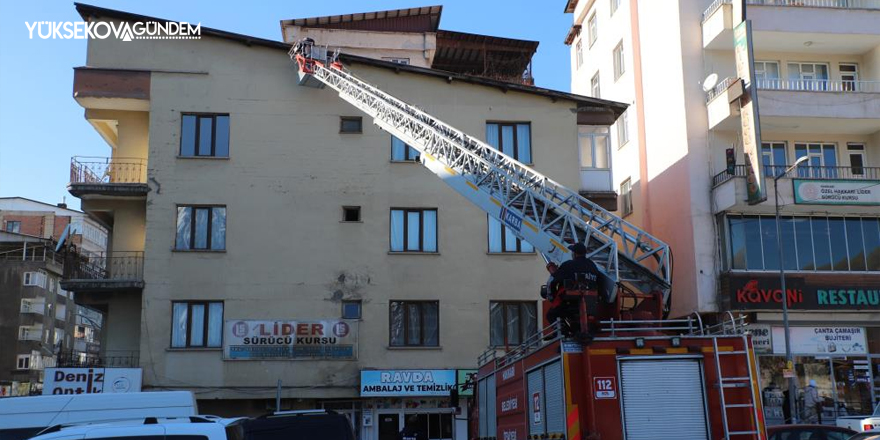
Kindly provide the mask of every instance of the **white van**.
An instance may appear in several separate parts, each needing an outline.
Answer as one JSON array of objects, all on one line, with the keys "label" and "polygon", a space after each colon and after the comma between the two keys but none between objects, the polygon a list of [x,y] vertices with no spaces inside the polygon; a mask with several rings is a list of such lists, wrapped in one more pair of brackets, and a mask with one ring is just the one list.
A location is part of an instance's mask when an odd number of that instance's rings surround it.
[{"label": "white van", "polygon": [[13,397],[0,399],[0,440],[20,440],[29,438],[45,428],[55,425],[83,422],[111,421],[141,417],[182,417],[193,416],[198,413],[196,401],[192,393],[188,391],[171,391],[169,392],[149,392],[125,393],[58,395],[23,397]]}]

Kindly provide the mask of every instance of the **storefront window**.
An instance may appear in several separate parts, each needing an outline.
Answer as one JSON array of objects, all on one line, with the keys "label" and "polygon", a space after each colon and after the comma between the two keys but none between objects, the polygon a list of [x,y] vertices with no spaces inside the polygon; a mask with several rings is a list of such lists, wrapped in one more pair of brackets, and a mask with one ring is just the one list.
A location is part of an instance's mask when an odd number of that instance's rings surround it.
[{"label": "storefront window", "polygon": [[831,370],[828,358],[820,358],[809,356],[796,356],[794,360],[797,379],[798,398],[797,405],[798,410],[802,418],[810,414],[805,407],[804,402],[804,397],[805,391],[811,380],[815,380],[818,393],[822,408],[821,419],[817,418],[813,423],[833,421],[834,395],[834,388],[831,376]]},{"label": "storefront window", "polygon": [[832,362],[837,396],[837,416],[844,416],[871,413],[871,397],[870,366],[867,359],[833,358]]}]

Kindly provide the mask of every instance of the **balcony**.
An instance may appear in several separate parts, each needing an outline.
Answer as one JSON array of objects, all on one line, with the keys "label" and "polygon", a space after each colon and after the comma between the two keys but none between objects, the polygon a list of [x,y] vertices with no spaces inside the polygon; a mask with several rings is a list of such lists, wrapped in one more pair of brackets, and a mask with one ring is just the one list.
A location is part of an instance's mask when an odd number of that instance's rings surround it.
[{"label": "balcony", "polygon": [[68,256],[64,266],[64,277],[60,284],[66,290],[76,292],[101,292],[135,290],[140,290],[144,287],[143,272],[143,252],[133,251],[129,252],[121,251],[88,256],[74,255]]},{"label": "balcony", "polygon": [[139,367],[139,351],[131,351],[113,350],[101,355],[78,351],[67,351],[59,353],[56,363],[58,367],[76,368],[85,367],[102,367],[135,368]]},{"label": "balcony", "polygon": [[30,314],[45,315],[45,303],[41,301],[35,301],[26,299],[22,299],[20,307],[20,313],[25,314]]},{"label": "balcony", "polygon": [[[756,50],[771,52],[805,52],[805,41],[810,43],[806,47],[827,48],[838,54],[863,54],[880,45],[880,28],[876,24],[880,16],[880,0],[747,0],[747,15],[753,23],[754,43]],[[731,0],[716,0],[703,13],[702,21],[703,47],[708,50],[733,50],[733,6]]]},{"label": "balcony", "polygon": [[148,192],[146,159],[134,158],[115,158],[74,156],[71,160],[70,171],[70,182],[67,190],[73,195],[82,199],[108,197],[122,197],[145,198]]},{"label": "balcony", "polygon": [[[746,210],[757,213],[773,213],[775,208],[773,189],[773,176],[783,172],[786,166],[766,166],[764,171],[768,200],[754,206],[749,206],[746,202],[746,183],[747,165],[736,165],[734,174],[730,174],[726,170],[714,176],[712,189],[714,202],[713,207],[713,214],[728,211],[741,211]],[[865,180],[867,185],[875,181],[880,181],[880,167],[805,166],[800,166],[779,180],[779,196],[781,204],[785,204],[787,210],[797,210],[794,201],[794,185],[792,179],[798,179],[822,181],[839,180]],[[845,214],[876,214],[877,206],[855,205],[846,205],[824,205],[822,209],[829,212]],[[810,205],[804,205],[808,211],[814,211],[816,206]]]},{"label": "balcony", "polygon": [[26,327],[28,326],[19,327],[19,331],[18,340],[23,341],[42,341],[43,332],[43,328],[40,326]]}]

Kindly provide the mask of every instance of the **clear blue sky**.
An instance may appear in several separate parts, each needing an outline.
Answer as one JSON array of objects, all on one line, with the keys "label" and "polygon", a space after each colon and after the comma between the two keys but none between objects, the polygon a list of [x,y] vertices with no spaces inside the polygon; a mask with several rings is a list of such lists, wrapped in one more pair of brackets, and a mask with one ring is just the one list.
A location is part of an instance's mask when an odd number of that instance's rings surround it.
[{"label": "clear blue sky", "polygon": [[[72,68],[85,64],[86,40],[29,40],[25,22],[44,21],[81,21],[72,2],[52,0],[0,0],[0,196],[21,196],[56,204],[65,196],[70,207],[79,209],[79,201],[66,192],[71,156],[110,156],[110,148],[83,118],[83,110],[72,98]],[[124,0],[91,0],[84,3],[146,15],[201,24],[209,27],[276,40],[281,40],[279,20],[440,4],[444,6],[441,24],[443,29],[541,41],[532,65],[538,86],[566,91],[570,89],[569,50],[562,42],[572,20],[572,16],[563,13],[564,0],[373,0],[297,0],[277,1],[163,0],[140,1]]]}]

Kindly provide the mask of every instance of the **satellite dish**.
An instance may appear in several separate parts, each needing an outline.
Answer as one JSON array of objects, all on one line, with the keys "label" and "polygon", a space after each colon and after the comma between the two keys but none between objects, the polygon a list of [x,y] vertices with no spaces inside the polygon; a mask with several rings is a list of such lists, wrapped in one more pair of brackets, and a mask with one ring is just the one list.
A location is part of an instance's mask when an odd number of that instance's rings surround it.
[{"label": "satellite dish", "polygon": [[68,224],[63,231],[56,246],[55,251],[56,252],[60,251],[70,234],[71,225],[69,224]]},{"label": "satellite dish", "polygon": [[718,82],[718,74],[712,73],[705,78],[702,85],[704,92],[708,92],[716,86]]}]

